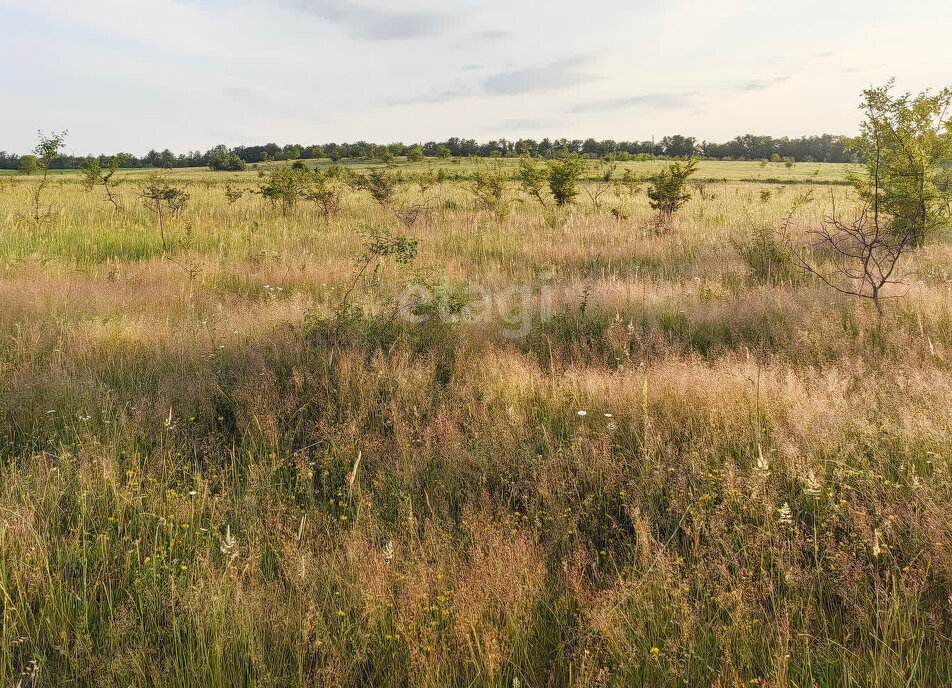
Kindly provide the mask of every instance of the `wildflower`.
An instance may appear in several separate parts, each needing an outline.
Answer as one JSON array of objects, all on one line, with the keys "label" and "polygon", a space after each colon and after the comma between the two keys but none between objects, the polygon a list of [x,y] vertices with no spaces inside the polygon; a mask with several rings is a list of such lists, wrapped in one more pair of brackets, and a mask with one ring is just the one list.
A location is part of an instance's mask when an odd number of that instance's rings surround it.
[{"label": "wildflower", "polygon": [[394,556],[394,548],[392,540],[388,540],[384,545],[383,550],[383,557],[388,563],[392,561]]},{"label": "wildflower", "polygon": [[877,558],[881,555],[882,551],[880,540],[881,531],[878,528],[874,530],[874,542],[872,550],[873,556]]},{"label": "wildflower", "polygon": [[606,418],[611,418],[614,416],[610,413],[605,413],[604,416]]},{"label": "wildflower", "polygon": [[808,475],[807,486],[804,492],[806,495],[815,498],[820,496],[821,492],[821,487],[817,480],[813,471],[811,470]]},{"label": "wildflower", "polygon": [[195,490],[191,490],[189,493],[190,496],[194,496],[197,495],[197,491]]},{"label": "wildflower", "polygon": [[652,647],[650,651],[652,654],[657,655],[660,651],[658,647]]},{"label": "wildflower", "polygon": [[769,465],[768,461],[763,454],[761,446],[758,443],[758,457],[756,467],[756,471],[764,478],[769,477],[770,473]]},{"label": "wildflower", "polygon": [[182,564],[181,569],[184,573],[185,570],[186,572],[188,568],[187,565]]},{"label": "wildflower", "polygon": [[587,411],[583,410],[576,411],[578,416],[583,417],[587,415]]},{"label": "wildflower", "polygon": [[784,501],[784,503],[778,510],[778,522],[782,524],[791,525],[793,522],[792,511],[788,503]]},{"label": "wildflower", "polygon": [[236,558],[238,554],[238,547],[239,543],[238,539],[233,537],[230,532],[230,526],[226,526],[226,534],[220,546],[220,550],[224,556],[232,560]]}]

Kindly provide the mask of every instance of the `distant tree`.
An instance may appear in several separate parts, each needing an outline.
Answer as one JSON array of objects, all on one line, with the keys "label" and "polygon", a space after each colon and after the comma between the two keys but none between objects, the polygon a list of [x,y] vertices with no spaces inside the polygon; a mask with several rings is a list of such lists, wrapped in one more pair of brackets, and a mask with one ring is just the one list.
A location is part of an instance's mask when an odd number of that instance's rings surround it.
[{"label": "distant tree", "polygon": [[424,156],[422,147],[418,145],[410,147],[407,151],[406,157],[409,162],[418,162],[422,160]]},{"label": "distant tree", "polygon": [[328,222],[331,216],[336,214],[340,211],[341,189],[335,178],[337,173],[320,170],[316,170],[309,175],[305,192],[305,198],[317,204],[321,211],[325,221]]},{"label": "distant tree", "polygon": [[121,212],[121,208],[118,196],[114,189],[113,178],[120,167],[128,161],[128,156],[124,154],[118,154],[108,159],[105,171],[97,158],[90,157],[85,160],[81,169],[84,185],[87,190],[91,190],[97,186],[102,186],[108,202],[113,205],[117,215]]},{"label": "distant tree", "polygon": [[175,166],[176,158],[174,154],[169,150],[167,149],[158,154],[158,159],[157,166],[163,169],[171,169]]},{"label": "distant tree", "polygon": [[549,171],[547,167],[535,164],[529,154],[526,153],[521,156],[518,172],[518,179],[523,190],[538,201],[544,207],[546,206],[545,191],[549,176]]},{"label": "distant tree", "polygon": [[168,244],[165,229],[165,218],[169,214],[176,218],[184,208],[189,199],[189,195],[185,188],[173,185],[170,181],[154,173],[148,176],[142,185],[140,192],[140,196],[145,207],[156,214],[163,250],[167,250]]},{"label": "distant tree", "polygon": [[271,203],[272,207],[280,204],[282,215],[288,215],[296,206],[298,202],[305,194],[309,182],[307,169],[303,165],[299,167],[289,164],[284,164],[271,170],[264,182],[260,184],[258,192]]},{"label": "distant tree", "polygon": [[38,132],[38,142],[33,151],[35,158],[37,171],[42,176],[34,187],[32,197],[34,212],[34,222],[39,223],[44,215],[41,211],[42,194],[48,185],[51,166],[54,160],[60,155],[65,143],[65,139],[68,132],[64,130],[60,133],[51,132],[48,136],[41,131]]},{"label": "distant tree", "polygon": [[579,154],[563,150],[562,154],[556,159],[552,160],[548,163],[548,181],[550,190],[557,205],[562,206],[572,202],[578,194],[578,183],[584,171],[585,163]]},{"label": "distant tree", "polygon": [[692,196],[687,191],[687,180],[697,171],[697,160],[691,159],[687,163],[675,162],[663,168],[657,173],[649,178],[649,187],[647,192],[651,207],[659,212],[657,224],[659,228],[666,227],[673,216]]},{"label": "distant tree", "polygon": [[19,157],[19,174],[24,175],[35,175],[39,170],[37,157],[33,155],[24,155]]},{"label": "distant tree", "polygon": [[474,173],[474,183],[473,192],[477,200],[482,207],[492,212],[500,219],[509,213],[509,204],[506,198],[507,182],[508,177],[503,167],[497,162],[486,164],[479,162]]},{"label": "distant tree", "polygon": [[450,148],[445,145],[440,144],[437,148],[437,157],[444,159],[448,159],[452,157],[452,152]]},{"label": "distant tree", "polygon": [[246,169],[247,165],[245,161],[236,153],[228,151],[224,146],[219,146],[209,153],[208,165],[211,170],[216,171],[242,171]]}]

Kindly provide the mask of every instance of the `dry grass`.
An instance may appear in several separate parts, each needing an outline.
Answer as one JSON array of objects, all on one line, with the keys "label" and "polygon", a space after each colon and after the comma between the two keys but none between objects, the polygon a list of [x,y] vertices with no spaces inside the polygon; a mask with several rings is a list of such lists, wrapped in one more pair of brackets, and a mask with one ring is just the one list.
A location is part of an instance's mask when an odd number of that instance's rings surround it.
[{"label": "dry grass", "polygon": [[[554,319],[535,318],[526,337],[506,338],[504,323],[410,325],[388,315],[407,273],[382,260],[355,292],[366,314],[346,322],[330,319],[352,278],[363,227],[393,228],[393,217],[360,194],[347,192],[341,215],[324,224],[317,209],[303,206],[286,218],[252,194],[228,204],[223,184],[253,188],[257,176],[181,172],[193,199],[170,232],[191,242],[165,257],[150,214],[135,201],[135,172],[119,187],[127,211],[120,215],[69,176],[57,177],[48,199],[53,215],[39,227],[28,219],[28,179],[0,179],[0,609],[0,682],[13,685],[31,660],[39,664],[39,685],[259,686],[334,685],[718,685],[927,686],[952,682],[952,535],[950,531],[952,394],[952,248],[938,241],[911,259],[916,273],[881,325],[868,304],[843,299],[798,275],[758,282],[734,247],[757,228],[775,226],[807,185],[838,179],[839,167],[766,169],[712,162],[701,176],[720,179],[687,205],[669,234],[655,234],[644,196],[609,200],[629,217],[620,221],[583,203],[555,213],[518,198],[514,212],[500,221],[474,207],[466,182],[444,182],[431,192],[433,213],[411,229],[429,277],[476,283],[498,292],[517,284],[552,288]],[[821,186],[792,229],[796,238],[823,215],[829,187]],[[762,174],[802,183],[795,186],[736,181]]]}]

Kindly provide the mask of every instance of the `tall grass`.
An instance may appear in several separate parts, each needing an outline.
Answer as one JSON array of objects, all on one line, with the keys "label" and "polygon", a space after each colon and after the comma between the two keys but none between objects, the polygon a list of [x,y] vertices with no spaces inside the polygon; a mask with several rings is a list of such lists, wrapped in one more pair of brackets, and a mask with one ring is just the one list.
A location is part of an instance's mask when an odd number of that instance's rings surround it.
[{"label": "tall grass", "polygon": [[[135,199],[135,172],[120,187],[126,212],[120,215],[67,175],[53,183],[51,220],[38,226],[27,217],[29,180],[6,179],[0,193],[0,677],[11,686],[35,661],[37,685],[195,686],[420,685],[552,686],[705,685],[937,686],[952,683],[950,503],[952,317],[948,245],[936,243],[917,255],[918,281],[880,324],[868,305],[836,297],[807,279],[757,279],[731,240],[780,221],[795,195],[781,187],[761,201],[761,183],[725,182],[688,203],[668,236],[653,232],[646,198],[618,196],[607,203],[626,204],[622,221],[582,203],[552,215],[524,198],[500,221],[476,209],[465,182],[445,182],[433,193],[430,216],[409,230],[421,244],[417,265],[430,275],[503,289],[515,284],[555,286],[554,318],[536,318],[527,337],[504,337],[504,324],[405,323],[388,312],[407,275],[386,262],[375,263],[354,295],[365,310],[347,321],[333,315],[353,277],[361,227],[393,227],[393,216],[355,192],[329,223],[305,204],[286,218],[252,194],[228,204],[223,184],[255,186],[255,174],[217,175],[186,171],[193,201],[171,232],[191,239],[166,257],[151,216]],[[824,212],[819,200],[804,209],[792,231],[797,237]],[[716,165],[710,176],[744,178],[752,174],[741,163]]]}]

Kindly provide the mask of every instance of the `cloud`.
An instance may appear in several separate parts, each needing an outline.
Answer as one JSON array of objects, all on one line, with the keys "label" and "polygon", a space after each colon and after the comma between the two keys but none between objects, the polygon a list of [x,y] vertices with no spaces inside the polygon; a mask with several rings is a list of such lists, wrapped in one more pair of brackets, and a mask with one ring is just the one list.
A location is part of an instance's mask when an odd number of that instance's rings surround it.
[{"label": "cloud", "polygon": [[695,104],[696,93],[671,94],[667,93],[654,93],[635,96],[600,100],[581,103],[569,108],[567,112],[577,114],[620,110],[638,106],[654,109],[676,109],[689,107]]},{"label": "cloud", "polygon": [[862,72],[882,69],[888,66],[887,64],[883,63],[873,64],[861,66],[850,67],[843,70],[844,72],[849,73],[857,73]]},{"label": "cloud", "polygon": [[469,97],[473,94],[470,89],[464,88],[452,88],[437,92],[410,98],[401,98],[388,102],[387,105],[392,106],[400,106],[427,103],[445,103]]},{"label": "cloud", "polygon": [[532,92],[563,89],[593,79],[591,75],[579,72],[579,68],[591,61],[589,57],[577,57],[554,62],[544,66],[497,73],[486,78],[483,85],[489,95],[519,95]]},{"label": "cloud", "polygon": [[444,12],[430,11],[405,12],[370,7],[347,0],[283,0],[284,4],[339,25],[353,38],[372,40],[401,40],[439,36],[453,23],[453,15]]},{"label": "cloud", "polygon": [[542,129],[550,129],[561,125],[559,121],[551,119],[536,119],[526,118],[524,119],[506,119],[488,127],[487,131],[500,132],[505,132],[511,134],[515,132],[538,131]]},{"label": "cloud", "polygon": [[781,76],[766,80],[752,80],[740,86],[737,90],[744,92],[764,91],[777,84],[785,82],[790,80],[790,76]]}]

